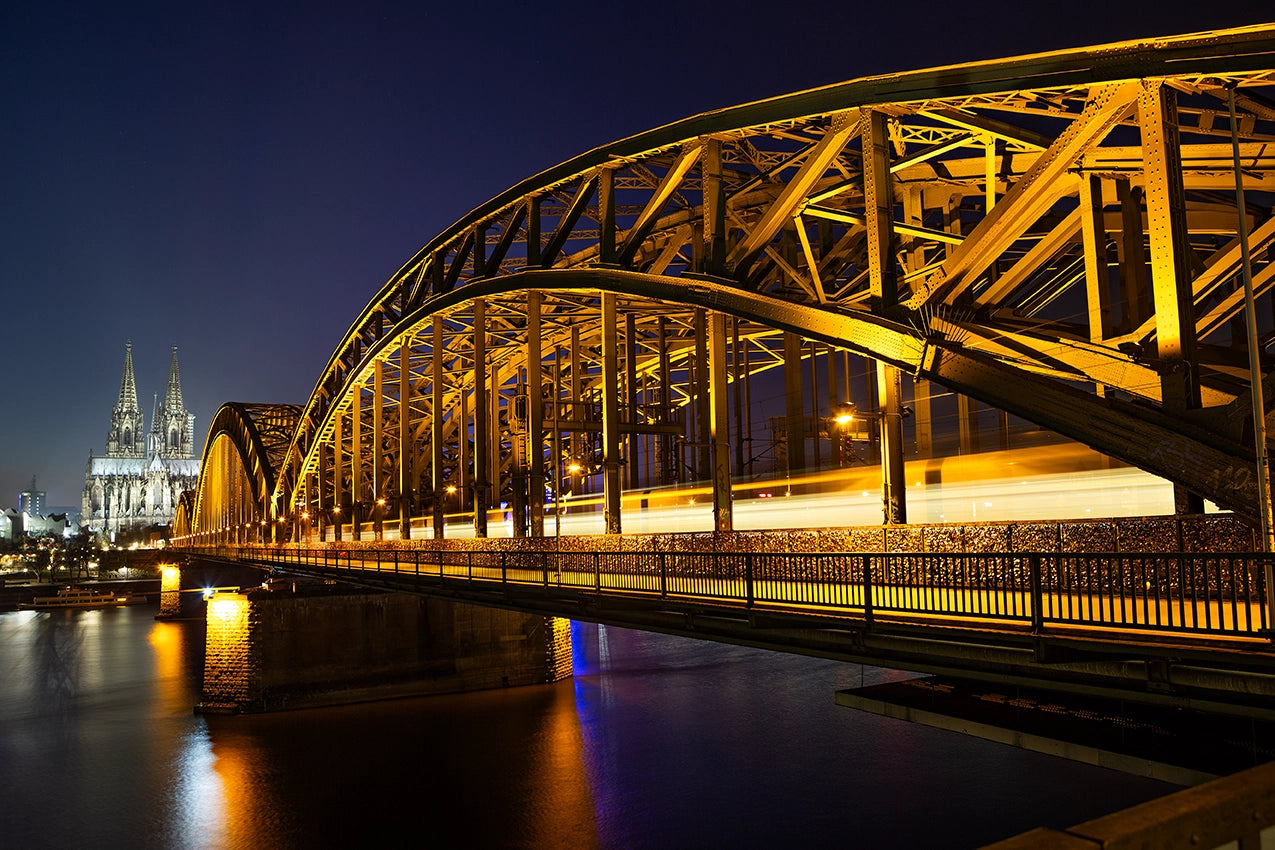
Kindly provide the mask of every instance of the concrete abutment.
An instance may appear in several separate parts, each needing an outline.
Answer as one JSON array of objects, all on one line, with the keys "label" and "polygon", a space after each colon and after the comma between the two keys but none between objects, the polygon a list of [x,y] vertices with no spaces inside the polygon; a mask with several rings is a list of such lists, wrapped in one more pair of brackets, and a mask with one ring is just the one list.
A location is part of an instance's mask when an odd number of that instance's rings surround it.
[{"label": "concrete abutment", "polygon": [[339,585],[282,583],[277,587],[215,593],[208,601],[204,680],[198,711],[208,713],[251,713],[556,682],[572,675],[569,621],[412,595],[363,591]]}]

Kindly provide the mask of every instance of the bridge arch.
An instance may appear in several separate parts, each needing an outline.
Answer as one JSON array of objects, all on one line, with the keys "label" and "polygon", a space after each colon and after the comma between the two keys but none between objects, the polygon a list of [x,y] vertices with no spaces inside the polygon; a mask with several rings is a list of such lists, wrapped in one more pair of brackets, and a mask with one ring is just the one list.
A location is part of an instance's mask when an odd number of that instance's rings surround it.
[{"label": "bridge arch", "polygon": [[214,542],[242,542],[269,539],[274,533],[268,529],[279,520],[273,500],[278,469],[292,439],[300,413],[299,406],[256,404],[232,402],[222,405],[210,424],[201,464],[198,488],[189,500],[183,495],[182,504],[187,506],[186,528],[176,533],[193,535],[196,540]]},{"label": "bridge arch", "polygon": [[[650,442],[673,406],[682,411],[683,449],[701,456],[694,474],[721,476],[726,394],[711,391],[713,369],[724,386],[775,365],[851,353],[880,363],[882,424],[898,426],[904,377],[932,382],[1047,427],[1179,483],[1184,506],[1200,495],[1251,517],[1257,513],[1247,376],[1241,371],[1239,206],[1227,197],[1237,177],[1229,144],[1231,91],[1257,296],[1268,302],[1275,287],[1275,176],[1273,90],[1275,27],[1265,25],[867,78],[699,115],[595,149],[511,187],[431,239],[390,278],[355,320],[320,374],[260,512],[341,526],[342,511],[378,523],[439,511],[448,486],[472,501],[456,471],[461,466],[482,491],[487,468],[535,478],[548,453],[561,465],[562,450],[526,438],[518,400],[539,374],[542,400],[548,371],[575,385],[528,409],[570,425],[596,443],[592,423],[563,413],[616,402],[612,425]],[[615,434],[602,434],[601,460],[616,477]],[[805,426],[789,401],[785,435]]]}]

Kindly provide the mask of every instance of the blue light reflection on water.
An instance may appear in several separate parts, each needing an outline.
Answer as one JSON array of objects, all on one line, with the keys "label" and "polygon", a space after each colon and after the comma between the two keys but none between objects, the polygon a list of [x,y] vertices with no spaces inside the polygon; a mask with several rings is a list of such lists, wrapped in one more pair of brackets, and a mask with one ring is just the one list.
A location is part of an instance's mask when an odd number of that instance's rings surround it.
[{"label": "blue light reflection on water", "polygon": [[608,847],[703,846],[762,847],[773,846],[975,846],[1040,825],[1065,826],[1174,789],[1170,786],[835,706],[835,690],[909,677],[901,672],[575,622],[572,635],[576,667],[574,687],[601,836]]},{"label": "blue light reflection on water", "polygon": [[1067,825],[1173,790],[1169,786],[836,707],[834,690],[906,674],[588,624],[572,624],[576,678],[559,684],[253,717],[202,717],[190,713],[198,695],[203,633],[201,623],[154,623],[150,608],[113,611],[0,614],[0,842],[6,847],[345,847],[412,835],[435,847],[568,847],[976,846],[1038,825]]}]

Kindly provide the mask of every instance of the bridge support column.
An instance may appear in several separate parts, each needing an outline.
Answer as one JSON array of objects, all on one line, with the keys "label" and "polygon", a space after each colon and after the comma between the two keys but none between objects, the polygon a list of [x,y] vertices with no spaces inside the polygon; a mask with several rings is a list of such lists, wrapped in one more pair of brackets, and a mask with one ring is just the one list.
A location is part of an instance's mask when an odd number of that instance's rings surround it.
[{"label": "bridge support column", "polygon": [[[665,316],[660,315],[657,320],[657,345],[659,361],[659,397],[661,408],[667,418],[672,421],[670,414],[673,409],[671,402],[671,370],[667,347],[667,321]],[[657,484],[662,485],[678,482],[680,465],[676,458],[675,438],[667,434],[660,434],[657,438]]]},{"label": "bridge support column", "polygon": [[914,387],[915,439],[918,458],[928,459],[933,457],[933,436],[932,417],[930,400],[931,390],[931,383],[925,379],[914,379]]},{"label": "bridge support column", "polygon": [[417,474],[415,459],[416,454],[412,449],[410,426],[411,415],[410,346],[405,342],[400,346],[398,395],[399,399],[398,446],[397,470],[399,498],[398,503],[398,512],[399,538],[405,540],[411,538],[411,508]]},{"label": "bridge support column", "polygon": [[444,538],[446,480],[443,467],[443,333],[442,316],[434,315],[431,355],[431,483],[433,502],[433,538],[438,539]]},{"label": "bridge support column", "polygon": [[729,532],[733,530],[733,520],[728,413],[728,404],[726,315],[715,310],[709,317],[710,411],[710,433],[711,439],[714,531]]},{"label": "bridge support column", "polygon": [[698,307],[694,313],[693,325],[695,353],[694,362],[694,382],[690,392],[693,399],[695,428],[693,441],[699,448],[692,454],[695,458],[695,479],[699,481],[713,480],[713,451],[710,422],[712,415],[709,385],[710,357],[707,338],[708,333],[706,311]]},{"label": "bridge support column", "polygon": [[378,541],[383,540],[383,532],[386,501],[383,482],[385,478],[383,442],[384,438],[384,360],[377,360],[374,369],[373,397],[372,411],[373,415],[372,432],[370,507],[373,523],[373,538]]},{"label": "bridge support column", "polygon": [[802,342],[800,337],[786,330],[783,335],[784,364],[783,368],[786,404],[786,444],[787,464],[786,471],[794,473],[805,469],[805,454],[804,403],[802,383]]},{"label": "bridge support column", "polygon": [[[1178,417],[1201,406],[1190,259],[1191,251],[1186,224],[1186,206],[1182,175],[1175,90],[1158,80],[1143,80],[1138,103],[1139,120],[1141,125],[1147,212],[1157,338],[1158,356],[1168,367],[1161,377],[1163,408]],[[1179,485],[1174,485],[1176,513],[1203,513],[1203,498]]]},{"label": "bridge support column", "polygon": [[[633,312],[628,312],[625,317],[624,360],[626,417],[630,423],[636,425],[639,421],[638,411],[639,395],[637,369],[637,341],[636,318]],[[626,486],[632,491],[640,488],[640,468],[638,446],[643,438],[635,431],[625,436],[623,449],[627,464]]]},{"label": "bridge support column", "polygon": [[472,374],[474,393],[473,427],[474,431],[473,466],[473,524],[475,537],[487,537],[487,480],[488,476],[487,461],[489,455],[488,438],[488,404],[486,388],[487,375],[485,305],[482,299],[476,299],[473,308],[473,352],[474,360]]},{"label": "bridge support column", "polygon": [[958,412],[958,429],[960,452],[963,455],[980,453],[980,432],[978,418],[978,401],[963,394],[957,394]]},{"label": "bridge support column", "polygon": [[527,494],[531,537],[544,537],[545,478],[544,471],[544,436],[543,432],[544,392],[543,355],[541,348],[540,327],[542,297],[539,291],[530,291],[527,296],[527,367],[528,371],[527,422],[528,471]]},{"label": "bridge support column", "polygon": [[619,448],[620,427],[618,405],[618,379],[617,302],[615,293],[605,292],[602,296],[602,392],[603,482],[605,533],[610,534],[621,534],[621,484]]},{"label": "bridge support column", "polygon": [[338,411],[334,416],[333,457],[333,474],[331,512],[333,531],[333,541],[342,541],[342,511],[344,499],[343,417]]},{"label": "bridge support column", "polygon": [[882,463],[882,484],[884,519],[886,524],[901,524],[907,522],[906,502],[906,481],[904,465],[900,369],[878,362],[877,366],[880,397],[884,400],[881,415]]},{"label": "bridge support column", "polygon": [[886,113],[878,110],[864,110],[860,117],[860,129],[863,151],[863,172],[868,253],[869,285],[874,310],[878,312],[894,307],[898,300],[898,289],[895,265],[894,195],[890,173],[890,146]]},{"label": "bridge support column", "polygon": [[363,513],[361,507],[365,493],[363,482],[362,411],[362,384],[355,387],[351,411],[351,442],[350,459],[351,475],[349,521],[351,528],[351,540],[357,541],[362,539],[362,527]]}]

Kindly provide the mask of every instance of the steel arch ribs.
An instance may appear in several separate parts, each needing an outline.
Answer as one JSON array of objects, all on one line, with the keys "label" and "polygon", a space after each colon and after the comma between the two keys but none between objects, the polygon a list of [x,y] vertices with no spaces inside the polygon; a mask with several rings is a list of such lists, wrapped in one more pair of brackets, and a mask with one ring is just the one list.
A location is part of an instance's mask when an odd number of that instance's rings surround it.
[{"label": "steel arch ribs", "polygon": [[[478,298],[513,298],[524,291],[610,293],[683,309],[714,310],[864,354],[1023,417],[1176,482],[1247,516],[1255,514],[1256,492],[1236,405],[1248,391],[1231,328],[1237,307],[1236,231],[1240,214],[1251,220],[1259,297],[1275,289],[1275,26],[1265,25],[865,78],[700,115],[603,146],[532,177],[473,210],[426,244],[386,283],[351,325],[319,377],[276,479],[275,504],[291,505],[324,440],[361,448],[370,436],[338,430],[355,390],[378,404],[395,403],[396,394],[366,385],[398,379],[403,445],[425,441],[429,403],[412,395],[426,380],[420,354],[390,355],[411,348],[431,318],[462,314]],[[1236,177],[1229,160],[1230,119],[1221,107],[1227,87],[1238,87],[1241,175],[1250,203],[1240,212],[1225,193]],[[388,493],[380,456],[397,450],[373,433],[375,459],[352,485]],[[449,329],[448,373],[492,354],[475,352],[459,327]],[[422,480],[416,469],[396,486],[406,501]],[[517,322],[496,311],[497,334],[517,335]]]}]

